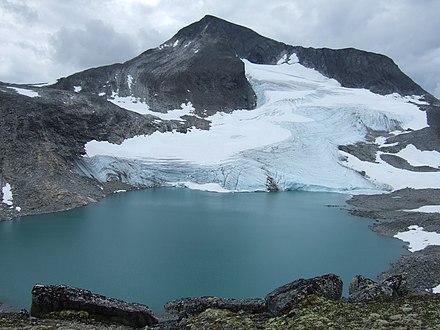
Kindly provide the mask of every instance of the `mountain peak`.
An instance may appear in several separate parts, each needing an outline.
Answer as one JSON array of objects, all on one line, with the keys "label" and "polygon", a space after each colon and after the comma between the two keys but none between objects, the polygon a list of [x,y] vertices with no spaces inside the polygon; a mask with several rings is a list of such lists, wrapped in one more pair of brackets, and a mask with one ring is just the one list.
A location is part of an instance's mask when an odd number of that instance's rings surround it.
[{"label": "mountain peak", "polygon": [[178,40],[182,42],[187,42],[197,40],[220,41],[228,44],[240,58],[245,58],[252,62],[262,64],[276,64],[283,52],[285,52],[292,47],[285,44],[263,36],[252,30],[244,26],[233,23],[211,15],[205,15],[202,19],[183,28],[176,33],[167,43],[174,42]]}]

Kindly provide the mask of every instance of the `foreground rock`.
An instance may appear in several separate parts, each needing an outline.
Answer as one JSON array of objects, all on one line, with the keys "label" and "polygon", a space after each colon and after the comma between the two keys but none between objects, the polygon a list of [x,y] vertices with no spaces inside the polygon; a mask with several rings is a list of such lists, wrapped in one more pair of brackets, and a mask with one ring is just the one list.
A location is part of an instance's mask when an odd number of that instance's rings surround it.
[{"label": "foreground rock", "polygon": [[332,274],[322,276],[309,279],[300,279],[280,287],[268,294],[265,298],[269,312],[275,315],[281,314],[294,307],[309,296],[314,295],[321,296],[333,300],[338,300],[342,297],[343,282],[339,276]]},{"label": "foreground rock", "polygon": [[392,276],[379,283],[372,280],[361,275],[356,275],[352,280],[350,284],[349,291],[349,295],[348,300],[362,302],[360,301],[383,300],[387,300],[404,296],[407,291],[406,288],[406,283],[404,279],[401,275]]},{"label": "foreground rock", "polygon": [[97,318],[123,324],[134,327],[143,327],[147,325],[153,325],[158,323],[158,320],[147,306],[139,304],[125,302],[121,300],[110,298],[100,295],[94,294],[87,290],[79,289],[63,285],[35,285],[32,291],[32,300],[31,315],[35,317],[43,317],[53,312],[72,311],[80,311],[85,312]]},{"label": "foreground rock", "polygon": [[254,299],[236,299],[230,298],[208,297],[196,297],[194,298],[186,298],[170,301],[165,306],[166,311],[171,314],[176,315],[180,318],[186,317],[192,315],[198,314],[210,308],[219,309],[224,309],[235,312],[243,311],[249,313],[259,313],[267,310],[265,300],[256,298]]}]

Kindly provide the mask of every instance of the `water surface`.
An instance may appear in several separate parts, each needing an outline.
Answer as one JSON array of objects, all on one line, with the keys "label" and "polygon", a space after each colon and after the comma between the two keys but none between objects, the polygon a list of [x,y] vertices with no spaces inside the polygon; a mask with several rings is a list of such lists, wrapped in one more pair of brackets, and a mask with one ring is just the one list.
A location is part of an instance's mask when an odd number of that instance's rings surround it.
[{"label": "water surface", "polygon": [[405,252],[400,241],[378,236],[368,229],[371,220],[354,217],[338,207],[328,207],[328,205],[345,205],[346,196],[340,194],[299,192],[220,194],[182,189],[162,188],[145,190],[113,195],[95,204],[65,212],[28,217],[11,222],[0,222],[0,298],[18,308],[30,308],[32,286],[36,283],[65,284],[85,288],[112,297],[147,304],[158,314],[162,313],[162,306],[168,300],[189,296],[212,295],[226,297],[262,297],[276,287],[296,279],[334,273],[343,277],[346,288],[352,276],[359,274],[374,277]]}]

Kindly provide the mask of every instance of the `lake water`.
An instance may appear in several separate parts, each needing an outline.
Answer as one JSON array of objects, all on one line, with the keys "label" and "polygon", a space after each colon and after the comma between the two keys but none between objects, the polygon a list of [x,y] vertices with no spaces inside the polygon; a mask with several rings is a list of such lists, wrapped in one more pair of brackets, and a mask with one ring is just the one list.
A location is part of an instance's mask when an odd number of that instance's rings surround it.
[{"label": "lake water", "polygon": [[355,274],[363,274],[373,278],[406,251],[401,241],[378,236],[368,229],[371,220],[354,217],[338,207],[327,207],[331,205],[344,206],[347,197],[341,194],[300,192],[223,194],[171,188],[161,188],[112,195],[98,203],[66,212],[28,217],[14,221],[0,223],[0,301],[5,301],[18,308],[30,308],[32,286],[36,283],[65,284],[85,288],[104,295],[146,304],[158,314],[162,313],[165,301],[188,296],[214,295],[224,297],[261,297],[277,287],[294,280],[332,273],[342,276],[346,291],[350,280]]}]

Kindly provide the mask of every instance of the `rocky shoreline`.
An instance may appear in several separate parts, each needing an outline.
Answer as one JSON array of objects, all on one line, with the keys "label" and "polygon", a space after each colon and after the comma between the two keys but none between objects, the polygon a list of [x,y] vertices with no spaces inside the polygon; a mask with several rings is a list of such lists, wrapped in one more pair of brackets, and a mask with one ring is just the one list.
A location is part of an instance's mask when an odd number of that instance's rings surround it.
[{"label": "rocky shoreline", "polygon": [[354,277],[349,286],[349,298],[342,298],[343,283],[339,275],[329,274],[319,277],[297,280],[275,289],[263,298],[241,299],[210,297],[184,298],[168,302],[165,307],[170,317],[161,319],[154,316],[147,306],[123,301],[92,293],[87,290],[60,285],[35,285],[32,291],[32,305],[30,314],[24,310],[19,313],[10,313],[0,312],[0,329],[20,328],[25,329],[121,329],[138,328],[164,330],[181,329],[343,329],[364,329],[368,328],[393,329],[434,329],[440,317],[440,295],[428,293],[408,293],[404,278],[399,275],[377,282],[359,275]]},{"label": "rocky shoreline", "polygon": [[[440,200],[440,189],[403,189],[386,194],[374,195],[356,195],[346,202],[354,208],[348,210],[354,215],[372,219],[376,222],[370,226],[371,230],[382,236],[392,237],[398,233],[407,231],[409,226],[416,225],[423,228],[427,231],[440,233],[440,213],[407,212],[403,210],[412,210],[427,205],[438,205]],[[410,254],[401,256],[399,260],[391,264],[390,268],[378,276],[379,280],[397,274],[402,274],[406,277],[409,290],[421,291],[430,290],[440,284],[440,246],[429,246],[424,249]]]}]

